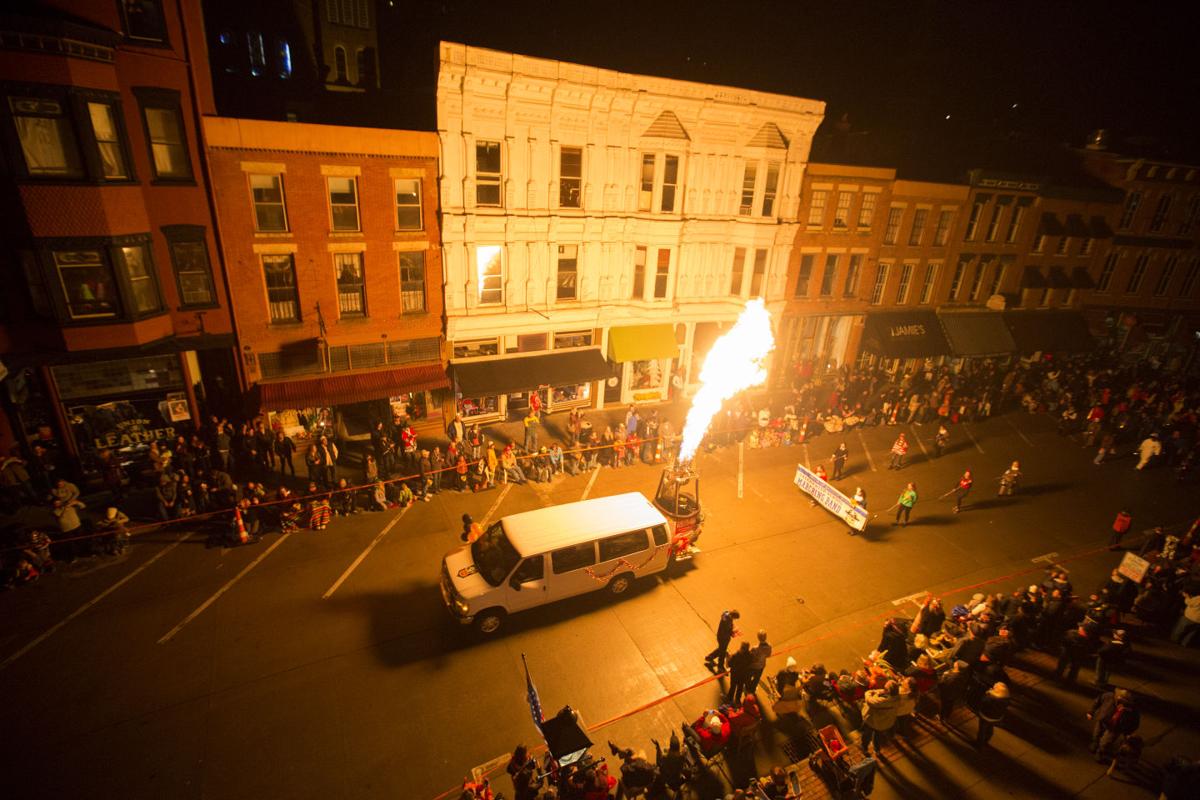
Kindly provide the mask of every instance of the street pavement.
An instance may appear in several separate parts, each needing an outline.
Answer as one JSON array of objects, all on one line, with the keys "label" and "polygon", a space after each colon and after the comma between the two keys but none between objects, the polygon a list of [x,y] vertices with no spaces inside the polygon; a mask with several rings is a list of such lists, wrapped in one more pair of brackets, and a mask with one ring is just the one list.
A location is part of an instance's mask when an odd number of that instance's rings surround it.
[{"label": "street pavement", "polygon": [[[1090,452],[1057,435],[1049,418],[1013,414],[954,428],[947,454],[932,460],[933,426],[897,426],[820,437],[803,446],[760,449],[725,447],[696,457],[707,520],[699,554],[678,576],[649,578],[620,600],[599,592],[511,617],[497,636],[485,639],[447,616],[437,586],[441,556],[456,545],[464,511],[479,521],[557,503],[633,491],[653,495],[661,468],[643,465],[472,494],[446,493],[411,508],[337,518],[327,531],[265,536],[256,546],[208,549],[203,534],[178,525],[140,537],[125,557],[78,564],[0,598],[0,721],[9,741],[1,763],[22,797],[224,798],[435,798],[472,770],[539,738],[526,705],[521,656],[525,654],[547,715],[570,703],[595,730],[596,755],[608,754],[605,740],[645,748],[714,704],[723,685],[702,665],[722,609],[738,607],[745,637],[764,627],[776,649],[768,675],[791,653],[801,663],[853,669],[877,643],[881,618],[916,613],[911,597],[929,590],[959,603],[975,591],[1007,591],[1041,579],[1045,559],[1066,561],[1078,592],[1097,587],[1119,558],[1104,548],[1115,512],[1131,511],[1135,529],[1186,522],[1200,511],[1193,487],[1177,485],[1167,470],[1134,471],[1130,457],[1093,467]],[[1137,785],[1108,779],[1079,742],[1080,714],[1093,692],[1043,683],[1019,705],[1019,721],[998,732],[992,750],[978,755],[952,736],[938,737],[883,769],[875,797],[1131,796]],[[1131,670],[1130,685],[1162,700],[1148,761],[1197,750],[1196,651],[1147,643],[1147,665]],[[863,486],[878,517],[857,537],[790,483],[796,463],[823,463],[843,438],[851,451],[843,492]],[[921,497],[908,528],[893,526],[885,513],[907,481],[915,481]],[[730,766],[737,780],[796,754],[770,739],[752,763]],[[975,490],[957,516],[942,495],[967,467],[976,475]],[[1020,459],[1026,478],[1016,498],[997,498],[995,480],[1013,459]],[[904,470],[887,470],[888,449],[901,429],[913,444]]]}]

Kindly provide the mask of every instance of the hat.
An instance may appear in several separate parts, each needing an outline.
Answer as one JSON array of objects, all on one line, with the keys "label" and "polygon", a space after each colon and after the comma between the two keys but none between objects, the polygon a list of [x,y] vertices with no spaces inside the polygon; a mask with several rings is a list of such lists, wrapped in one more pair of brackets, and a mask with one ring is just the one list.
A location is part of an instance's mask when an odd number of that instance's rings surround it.
[{"label": "hat", "polygon": [[1131,703],[1133,700],[1133,695],[1128,689],[1119,688],[1114,691],[1114,699],[1119,702],[1124,703]]},{"label": "hat", "polygon": [[794,657],[789,656],[786,660],[785,667],[789,669],[796,667],[797,663]]},{"label": "hat", "polygon": [[718,735],[722,732],[723,724],[719,714],[717,712],[713,712],[705,721],[705,725],[711,733]]},{"label": "hat", "polygon": [[1030,585],[1028,589],[1028,594],[1035,594],[1038,592],[1039,588],[1037,585]]},{"label": "hat", "polygon": [[[106,519],[111,520],[115,519],[117,515],[118,511],[115,507],[108,507],[105,513]],[[1123,634],[1123,631],[1119,631],[1118,634]]]},{"label": "hat", "polygon": [[[1114,630],[1113,639],[1123,640],[1126,634],[1126,631],[1122,629]],[[110,513],[114,509],[109,509]]]},{"label": "hat", "polygon": [[468,524],[472,523],[473,521],[472,517],[468,513],[464,513],[461,518],[463,523]]},{"label": "hat", "polygon": [[1008,688],[1003,682],[996,682],[992,687],[990,692],[993,696],[1000,698],[1007,698],[1011,695]]}]

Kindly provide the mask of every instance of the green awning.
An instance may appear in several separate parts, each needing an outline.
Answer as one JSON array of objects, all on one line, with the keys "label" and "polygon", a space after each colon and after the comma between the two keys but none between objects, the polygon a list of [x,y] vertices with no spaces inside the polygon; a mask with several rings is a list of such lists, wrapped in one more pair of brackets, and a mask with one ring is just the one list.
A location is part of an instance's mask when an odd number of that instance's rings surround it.
[{"label": "green awning", "polygon": [[609,330],[609,360],[615,362],[627,362],[676,357],[678,350],[673,325],[669,324],[617,327]]}]

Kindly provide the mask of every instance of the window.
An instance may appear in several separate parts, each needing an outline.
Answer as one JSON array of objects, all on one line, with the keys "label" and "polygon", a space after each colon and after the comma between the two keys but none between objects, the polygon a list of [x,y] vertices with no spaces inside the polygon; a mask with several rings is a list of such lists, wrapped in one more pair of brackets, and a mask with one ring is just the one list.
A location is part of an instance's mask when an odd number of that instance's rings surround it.
[{"label": "window", "polygon": [[857,228],[869,229],[873,223],[873,218],[874,212],[878,198],[878,193],[872,192],[868,192],[863,195],[858,214],[857,223]]},{"label": "window", "polygon": [[83,171],[72,125],[61,101],[45,98],[21,97],[9,97],[9,104],[25,164],[29,176],[82,177]]},{"label": "window", "polygon": [[168,226],[163,229],[167,241],[180,298],[181,308],[215,307],[218,303],[214,287],[204,228],[200,226]]},{"label": "window", "polygon": [[980,296],[986,274],[994,258],[986,255],[979,258],[969,294],[969,299],[973,302],[978,300]]},{"label": "window", "polygon": [[589,541],[580,544],[558,550],[551,553],[552,570],[556,575],[594,565],[596,561],[595,542]]},{"label": "window", "polygon": [[1200,217],[1200,194],[1192,196],[1189,201],[1187,210],[1185,215],[1178,225],[1178,233],[1185,234],[1190,232],[1194,226],[1198,217]]},{"label": "window", "polygon": [[982,215],[983,208],[987,201],[985,197],[981,196],[975,200],[970,213],[964,234],[964,240],[969,241],[973,240],[978,229],[979,222]]},{"label": "window", "polygon": [[807,297],[808,290],[815,261],[815,254],[808,253],[801,255],[797,278],[797,282],[794,291],[794,297],[799,298]]},{"label": "window", "polygon": [[354,253],[335,253],[333,257],[337,288],[339,317],[366,317],[365,286],[362,252]]},{"label": "window", "polygon": [[502,252],[502,247],[497,245],[476,246],[476,253],[478,281],[479,305],[504,304],[504,280]]},{"label": "window", "polygon": [[729,293],[732,297],[741,297],[742,291],[746,254],[746,248],[735,248],[730,280]]},{"label": "window", "polygon": [[859,279],[863,257],[861,254],[851,254],[849,257],[848,267],[844,283],[844,289],[843,293],[845,297],[853,297],[857,296]]},{"label": "window", "polygon": [[502,166],[501,143],[493,141],[478,141],[476,145],[476,203],[480,206],[501,207]]},{"label": "window", "polygon": [[999,293],[1004,278],[1007,272],[1008,267],[1011,262],[1011,257],[1002,256],[998,267],[995,271],[990,282],[987,296],[990,297]]},{"label": "window", "polygon": [[908,245],[913,246],[920,246],[923,235],[923,231],[928,214],[928,210],[924,209],[915,209]]},{"label": "window", "polygon": [[560,151],[560,192],[559,205],[563,208],[581,208],[582,171],[582,149],[575,147],[563,147]]},{"label": "window", "polygon": [[593,332],[589,330],[583,331],[570,331],[553,334],[553,346],[555,350],[560,349],[575,348],[591,346],[593,342]]},{"label": "window", "polygon": [[761,298],[764,294],[764,288],[767,266],[768,249],[756,249],[750,288],[749,296]]},{"label": "window", "polygon": [[1140,288],[1143,279],[1149,262],[1149,256],[1148,252],[1143,252],[1138,256],[1133,270],[1127,283],[1126,289],[1126,293],[1131,294],[1137,293]]},{"label": "window", "polygon": [[514,572],[511,579],[513,583],[522,584],[543,580],[544,578],[544,556],[539,555],[524,559]]},{"label": "window", "polygon": [[679,160],[678,156],[668,155],[665,158],[663,183],[662,185],[660,210],[665,213],[670,213],[675,211],[676,192],[678,183],[678,174]]},{"label": "window", "polygon": [[161,180],[191,180],[192,172],[180,109],[178,93],[155,90],[151,93],[141,93],[142,111],[146,133],[150,146],[151,162],[155,178]]},{"label": "window", "polygon": [[57,251],[53,253],[53,259],[63,291],[69,318],[75,320],[116,317],[120,311],[117,289],[113,274],[101,251],[97,250]]},{"label": "window", "polygon": [[761,216],[768,217],[772,216],[777,192],[780,172],[780,163],[768,161]]},{"label": "window", "polygon": [[499,354],[498,342],[495,338],[487,339],[460,341],[453,343],[452,351],[454,358],[459,359],[495,356]]},{"label": "window", "polygon": [[266,59],[263,35],[258,32],[247,32],[248,56],[250,67],[250,73],[253,77],[262,75],[266,67]]},{"label": "window", "polygon": [[837,197],[834,218],[834,227],[842,229],[848,228],[848,224],[853,193],[846,191],[839,191]]},{"label": "window", "polygon": [[1068,254],[1070,239],[1069,235],[1060,237],[1056,246],[1055,253],[1056,256],[1065,256]]},{"label": "window", "polygon": [[885,230],[883,239],[884,243],[891,245],[896,243],[900,227],[903,211],[903,207],[893,207],[889,209],[889,214],[885,226]]},{"label": "window", "polygon": [[1051,303],[1053,291],[1051,287],[1047,287],[1042,290],[1039,301],[1039,307],[1048,307]]},{"label": "window", "polygon": [[828,297],[832,295],[834,281],[839,259],[839,254],[827,254],[819,288],[819,295],[822,297]]},{"label": "window", "polygon": [[118,247],[117,250],[129,289],[130,308],[133,314],[139,316],[149,314],[160,310],[162,306],[156,278],[154,273],[148,246],[143,244]]},{"label": "window", "polygon": [[890,265],[886,263],[880,263],[877,268],[874,285],[872,291],[870,301],[871,305],[878,305],[882,303],[884,292],[886,286]]},{"label": "window", "polygon": [[915,265],[908,263],[904,263],[901,267],[897,289],[896,300],[896,304],[906,304],[912,275]]},{"label": "window", "polygon": [[335,70],[335,82],[342,83],[349,83],[348,70],[348,62],[347,53],[344,47],[338,46],[334,50]]},{"label": "window", "polygon": [[422,203],[421,198],[421,179],[400,178],[395,180],[395,187],[397,230],[404,231],[414,231],[423,229]]},{"label": "window", "polygon": [[105,180],[124,180],[130,177],[119,125],[114,104],[103,102],[88,102],[87,106],[95,143],[98,149],[101,174]]},{"label": "window", "polygon": [[1200,276],[1200,257],[1193,256],[1190,261],[1188,269],[1185,275],[1179,291],[1179,297],[1189,297],[1192,293],[1197,281],[1198,276]]},{"label": "window", "polygon": [[27,250],[19,250],[18,255],[26,285],[31,308],[38,315],[44,317],[53,317],[54,313],[44,276],[38,264],[37,257],[33,251]]},{"label": "window", "polygon": [[1040,230],[1038,230],[1032,243],[1031,252],[1038,253],[1043,252],[1046,234]]},{"label": "window", "polygon": [[166,27],[161,0],[118,0],[127,39],[145,42],[162,43],[166,41]]},{"label": "window", "polygon": [[671,250],[667,249],[658,249],[657,254],[657,261],[654,279],[653,297],[656,299],[663,299],[667,297]]},{"label": "window", "polygon": [[995,241],[998,232],[1000,220],[1004,206],[998,203],[994,206],[987,228],[985,238],[987,242],[991,242]]},{"label": "window", "polygon": [[667,529],[665,525],[658,525],[651,529],[650,529],[655,546],[662,547],[667,543],[668,539]]},{"label": "window", "polygon": [[1117,264],[1120,257],[1120,251],[1112,251],[1107,256],[1099,277],[1096,284],[1096,291],[1102,293],[1108,291]]},{"label": "window", "polygon": [[752,214],[756,189],[757,163],[748,161],[744,166],[742,191],[739,212],[740,215],[748,215]]},{"label": "window", "polygon": [[355,53],[356,61],[357,85],[361,87],[371,87],[375,85],[374,74],[375,74],[374,57],[374,48],[358,48]]},{"label": "window", "polygon": [[263,255],[262,260],[266,283],[270,323],[278,323],[297,322],[301,320],[293,253],[278,255]]},{"label": "window", "polygon": [[559,245],[557,249],[557,291],[556,298],[561,301],[578,299],[577,290],[578,262],[578,245]]},{"label": "window", "polygon": [[425,274],[425,251],[401,251],[399,255],[399,262],[401,289],[402,313],[407,314],[425,313],[426,309]]},{"label": "window", "polygon": [[331,220],[331,227],[332,231],[351,232],[360,230],[358,206],[357,181],[356,177],[341,177],[329,176],[327,180]]},{"label": "window", "polygon": [[283,79],[291,78],[293,69],[290,45],[286,40],[279,40],[277,50],[279,69],[279,77]]},{"label": "window", "polygon": [[1084,256],[1090,255],[1093,248],[1094,240],[1090,237],[1083,237],[1081,240],[1079,250],[1079,255]]},{"label": "window", "polygon": [[1160,232],[1164,227],[1172,205],[1174,197],[1172,194],[1164,194],[1160,197],[1151,221],[1150,232]]},{"label": "window", "polygon": [[824,190],[813,190],[811,196],[807,225],[811,227],[820,227],[824,225],[824,221],[828,196],[828,191]]},{"label": "window", "polygon": [[1141,191],[1133,191],[1128,194],[1119,224],[1118,228],[1123,230],[1131,228],[1136,212],[1141,200]]},{"label": "window", "polygon": [[645,529],[634,531],[605,538],[599,541],[600,562],[605,562],[629,556],[647,550],[649,546],[647,534]]},{"label": "window", "polygon": [[652,209],[654,185],[656,166],[656,156],[652,154],[642,154],[639,199],[639,211],[648,211]]},{"label": "window", "polygon": [[635,250],[633,277],[631,295],[631,299],[644,299],[645,285],[645,278],[647,255],[647,248],[638,246]]},{"label": "window", "polygon": [[940,265],[935,263],[931,263],[926,266],[919,299],[919,304],[927,304],[931,301]]},{"label": "window", "polygon": [[255,215],[256,230],[262,232],[287,232],[288,226],[281,175],[250,174],[249,178]]},{"label": "window", "polygon": [[1176,266],[1177,260],[1177,256],[1172,254],[1167,257],[1152,293],[1156,296],[1162,296],[1166,294]]},{"label": "window", "polygon": [[951,210],[942,210],[939,214],[934,233],[933,242],[935,246],[945,246],[949,238],[949,234],[954,212]]},{"label": "window", "polygon": [[948,299],[951,301],[957,300],[958,296],[966,270],[973,257],[964,255],[960,257],[955,269],[949,291]]},{"label": "window", "polygon": [[1019,234],[1020,223],[1024,215],[1025,207],[1019,204],[1014,207],[1005,235],[1004,242],[1011,244],[1015,242]]}]

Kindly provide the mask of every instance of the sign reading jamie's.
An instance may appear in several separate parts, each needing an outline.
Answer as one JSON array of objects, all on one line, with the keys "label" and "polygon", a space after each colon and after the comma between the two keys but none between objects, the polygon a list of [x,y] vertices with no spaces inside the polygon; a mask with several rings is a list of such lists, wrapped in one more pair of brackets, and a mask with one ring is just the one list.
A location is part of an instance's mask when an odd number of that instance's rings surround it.
[{"label": "sign reading jamie's", "polygon": [[864,348],[888,358],[918,358],[942,356],[950,353],[949,344],[935,313],[931,311],[914,311],[910,312],[883,312],[867,314],[864,335]]}]

